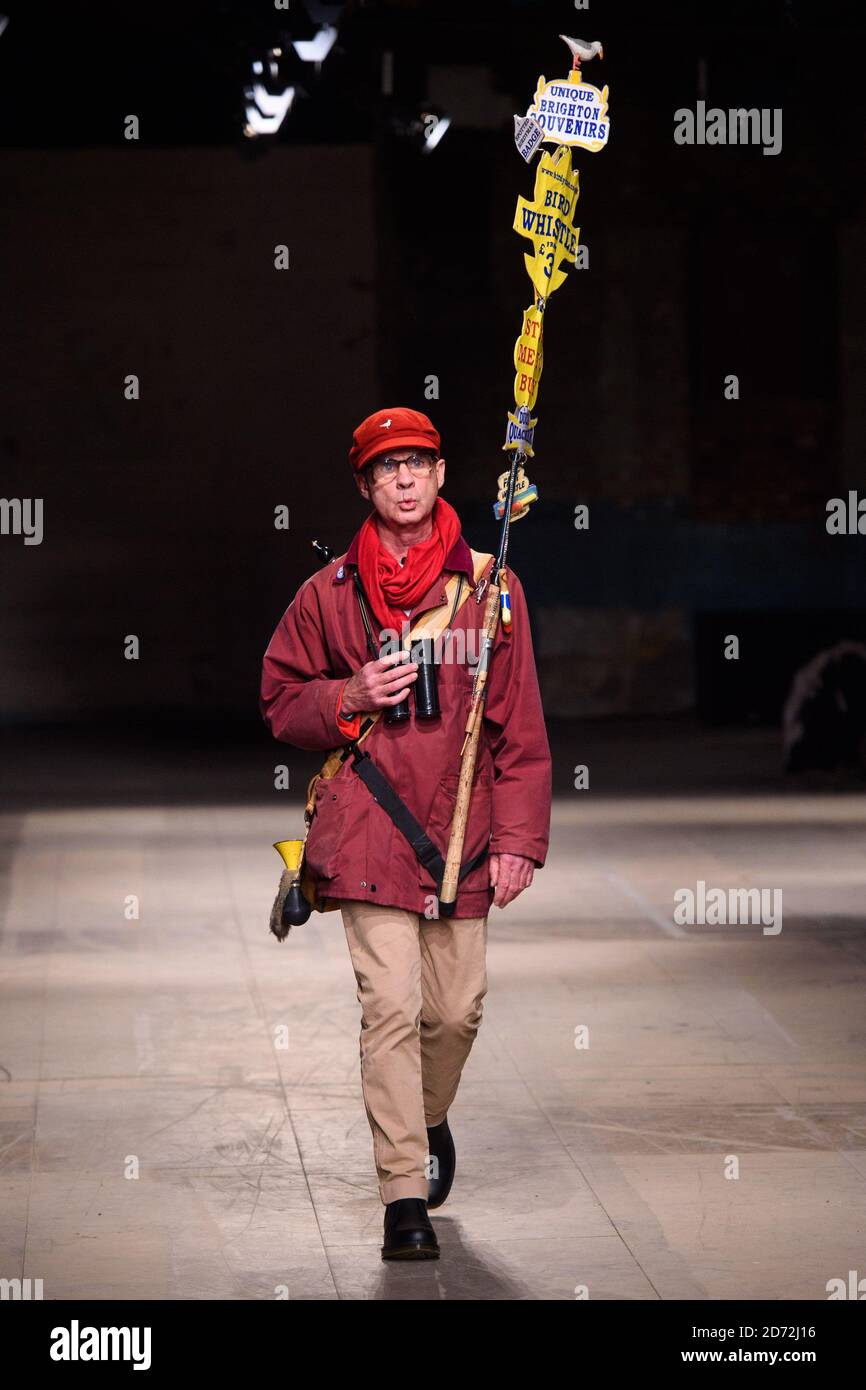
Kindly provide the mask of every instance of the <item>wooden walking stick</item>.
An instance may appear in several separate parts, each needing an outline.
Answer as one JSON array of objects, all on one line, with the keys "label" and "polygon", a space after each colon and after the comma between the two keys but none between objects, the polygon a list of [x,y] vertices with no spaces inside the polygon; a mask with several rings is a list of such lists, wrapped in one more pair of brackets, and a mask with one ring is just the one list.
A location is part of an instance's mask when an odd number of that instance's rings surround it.
[{"label": "wooden walking stick", "polygon": [[558,146],[553,153],[543,151],[538,165],[532,202],[518,197],[513,229],[532,240],[534,250],[523,257],[536,297],[524,313],[522,330],[515,345],[514,412],[509,412],[505,448],[511,454],[510,468],[499,477],[499,492],[493,515],[502,521],[499,549],[491,571],[482,631],[482,644],[466,723],[457,793],[438,905],[440,918],[454,915],[491,659],[500,621],[507,636],[512,632],[506,568],[510,524],[526,515],[531,503],[537,499],[537,490],[526,478],[522,466],[532,455],[536,419],[532,417],[542,369],[543,318],[549,295],[563,283],[567,273],[560,262],[576,263],[579,229],[573,226],[579,187],[578,172],[572,168],[571,145],[595,151],[604,147],[608,140],[607,85],[602,91],[582,80],[580,64],[602,53],[601,43],[588,44],[563,36],[573,55],[573,68],[566,79],[547,82],[540,76],[532,103],[524,117],[514,116],[516,146],[527,163],[545,142]]}]

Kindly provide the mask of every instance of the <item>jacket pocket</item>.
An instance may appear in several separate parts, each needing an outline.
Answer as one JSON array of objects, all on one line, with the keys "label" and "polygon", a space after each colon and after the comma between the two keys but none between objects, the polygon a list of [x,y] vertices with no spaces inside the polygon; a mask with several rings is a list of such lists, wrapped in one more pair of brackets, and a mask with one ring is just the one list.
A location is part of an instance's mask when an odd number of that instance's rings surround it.
[{"label": "jacket pocket", "polygon": [[[489,844],[492,831],[492,772],[477,773],[472,791],[461,858],[463,865]],[[456,805],[459,774],[451,773],[441,778],[437,786],[426,829],[428,834],[445,859]],[[489,881],[488,863],[486,858],[460,880],[460,887],[473,890],[486,887]],[[419,885],[427,889],[438,887],[428,869],[418,861]]]},{"label": "jacket pocket", "polygon": [[340,856],[345,844],[345,833],[349,824],[349,810],[357,788],[356,774],[350,772],[349,777],[338,775],[329,779],[320,778],[316,785],[314,814],[306,840],[305,859],[310,872],[318,879],[331,879],[338,873]]}]

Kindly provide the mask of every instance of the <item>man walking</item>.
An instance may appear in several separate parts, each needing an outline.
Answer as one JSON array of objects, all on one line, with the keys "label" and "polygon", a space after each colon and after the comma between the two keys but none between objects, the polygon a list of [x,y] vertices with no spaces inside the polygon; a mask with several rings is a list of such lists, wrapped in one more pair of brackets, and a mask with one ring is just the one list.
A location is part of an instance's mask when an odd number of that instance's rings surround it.
[{"label": "man walking", "polygon": [[[263,661],[260,710],[274,737],[306,750],[329,750],[359,737],[366,718],[379,716],[354,757],[348,757],[335,777],[317,782],[316,807],[306,844],[306,863],[323,896],[339,903],[362,1008],[360,1048],[362,1086],[385,1217],[383,1259],[439,1257],[439,1245],[427,1212],[444,1203],[454,1179],[455,1151],[447,1117],[480,1022],[486,989],[487,919],[492,904],[503,908],[528,886],[547,855],[551,800],[551,764],[522,585],[509,566],[512,632],[499,626],[490,664],[483,721],[454,915],[439,920],[429,844],[446,856],[484,608],[482,600],[494,558],[477,555],[462,537],[458,514],[440,493],[446,475],[439,434],[427,416],[408,408],[375,411],[355,431],[349,459],[360,493],[373,507],[345,554],[302,584],[271,639]],[[438,616],[445,631],[436,650],[434,698],[416,685],[421,667],[399,644],[409,625]],[[389,797],[377,799],[353,766],[366,753],[417,827],[409,837]],[[430,837],[422,859],[418,826]]]}]

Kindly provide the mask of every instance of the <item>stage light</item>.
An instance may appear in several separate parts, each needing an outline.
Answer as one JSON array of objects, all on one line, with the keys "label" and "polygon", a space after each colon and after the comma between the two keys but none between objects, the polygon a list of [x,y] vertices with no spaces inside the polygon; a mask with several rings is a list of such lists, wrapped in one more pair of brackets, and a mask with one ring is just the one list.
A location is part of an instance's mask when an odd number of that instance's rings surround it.
[{"label": "stage light", "polygon": [[242,134],[249,139],[276,134],[293,103],[296,90],[294,85],[289,84],[279,89],[275,89],[281,75],[280,62],[284,51],[279,47],[272,47],[267,50],[262,58],[254,58],[250,64],[253,81],[243,88],[245,123]]},{"label": "stage light", "polygon": [[244,95],[249,100],[245,108],[246,123],[243,134],[251,139],[259,135],[272,135],[278,130],[294,99],[295,89],[290,87],[278,94],[269,93],[261,84],[255,84],[250,88],[244,88]]},{"label": "stage light", "polygon": [[[451,122],[449,117],[445,115],[437,115],[433,113],[422,113],[422,121],[426,131],[422,153],[429,154],[438,144],[450,126]],[[434,122],[431,126],[430,121]]]},{"label": "stage light", "polygon": [[395,135],[415,146],[421,154],[430,154],[436,148],[451,125],[451,118],[444,113],[441,108],[427,104],[422,111],[403,108],[399,108],[391,112],[389,119],[390,126]]},{"label": "stage light", "polygon": [[336,40],[338,31],[334,26],[324,25],[311,40],[294,40],[292,45],[299,59],[303,62],[321,64],[327,56]]}]

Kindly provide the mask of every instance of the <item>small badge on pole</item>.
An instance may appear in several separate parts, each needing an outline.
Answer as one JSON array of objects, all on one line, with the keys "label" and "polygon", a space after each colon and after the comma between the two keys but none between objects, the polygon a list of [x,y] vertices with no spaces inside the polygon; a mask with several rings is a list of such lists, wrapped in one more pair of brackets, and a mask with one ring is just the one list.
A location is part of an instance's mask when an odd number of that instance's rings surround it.
[{"label": "small badge on pole", "polygon": [[508,423],[504,450],[517,449],[527,457],[533,457],[533,450],[534,430],[537,423],[537,418],[532,418],[529,409],[524,405],[520,405],[515,413],[508,412]]},{"label": "small badge on pole", "polygon": [[543,126],[531,115],[521,116],[514,114],[514,136],[516,147],[523,158],[527,163],[531,162],[532,156],[536,151],[544,138],[545,132]]},{"label": "small badge on pole", "polygon": [[[521,519],[528,513],[529,507],[538,497],[537,487],[526,479],[522,463],[516,465],[515,483],[510,516],[510,523]],[[500,475],[498,481],[498,500],[494,505],[494,517],[501,521],[504,515],[511,470],[509,469]]]}]

